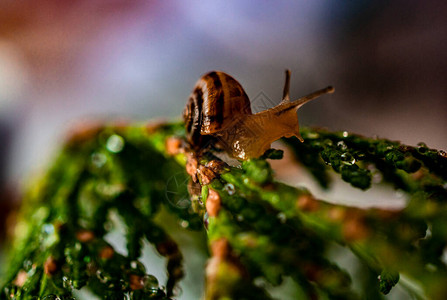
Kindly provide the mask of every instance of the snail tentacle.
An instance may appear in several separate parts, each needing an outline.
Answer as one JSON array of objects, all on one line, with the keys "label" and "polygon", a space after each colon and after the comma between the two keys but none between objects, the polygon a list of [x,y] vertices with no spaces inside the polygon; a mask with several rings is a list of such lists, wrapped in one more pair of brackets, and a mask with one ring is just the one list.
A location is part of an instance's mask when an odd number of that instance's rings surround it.
[{"label": "snail tentacle", "polygon": [[283,91],[282,103],[290,102],[290,98],[289,94],[290,90],[290,83],[291,71],[288,69],[286,69],[285,72],[285,82],[284,86]]}]

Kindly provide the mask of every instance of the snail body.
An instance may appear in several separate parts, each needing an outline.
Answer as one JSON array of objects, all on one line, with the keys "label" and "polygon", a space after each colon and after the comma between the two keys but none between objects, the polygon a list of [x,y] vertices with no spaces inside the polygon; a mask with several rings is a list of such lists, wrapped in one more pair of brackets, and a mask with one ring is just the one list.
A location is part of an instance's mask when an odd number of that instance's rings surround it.
[{"label": "snail body", "polygon": [[198,150],[204,147],[210,142],[218,145],[229,153],[233,157],[244,160],[261,156],[270,148],[271,143],[282,137],[290,137],[295,136],[303,141],[299,131],[299,126],[297,114],[297,109],[307,102],[327,93],[331,93],[335,90],[331,86],[294,101],[289,101],[289,91],[290,71],[286,71],[286,83],[284,88],[283,99],[280,104],[275,107],[252,115],[249,99],[239,82],[225,72],[213,71],[202,76],[196,84],[189,98],[183,113],[186,129],[186,139],[193,148]]}]

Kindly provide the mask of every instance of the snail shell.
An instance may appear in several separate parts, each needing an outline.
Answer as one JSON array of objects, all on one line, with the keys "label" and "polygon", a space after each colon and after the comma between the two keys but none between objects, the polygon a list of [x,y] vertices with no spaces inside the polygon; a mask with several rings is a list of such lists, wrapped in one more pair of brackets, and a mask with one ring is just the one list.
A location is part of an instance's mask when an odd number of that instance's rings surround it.
[{"label": "snail shell", "polygon": [[202,147],[205,143],[209,141],[209,137],[204,137],[204,135],[211,135],[225,130],[239,120],[247,115],[252,115],[249,99],[241,85],[231,76],[223,72],[213,71],[202,76],[196,84],[189,98],[183,113],[183,117],[185,121],[187,137],[188,142],[196,148]]},{"label": "snail shell", "polygon": [[260,156],[269,149],[272,142],[282,137],[296,136],[302,141],[299,131],[297,109],[307,102],[318,97],[323,94],[331,93],[335,90],[331,86],[291,102],[289,98],[289,89],[290,71],[286,71],[286,81],[282,101],[278,106],[256,114],[252,114],[249,99],[241,85],[231,76],[223,72],[213,71],[202,76],[196,84],[189,98],[183,113],[186,129],[186,139],[195,150],[199,150],[209,143],[218,144],[232,156],[243,160]]}]

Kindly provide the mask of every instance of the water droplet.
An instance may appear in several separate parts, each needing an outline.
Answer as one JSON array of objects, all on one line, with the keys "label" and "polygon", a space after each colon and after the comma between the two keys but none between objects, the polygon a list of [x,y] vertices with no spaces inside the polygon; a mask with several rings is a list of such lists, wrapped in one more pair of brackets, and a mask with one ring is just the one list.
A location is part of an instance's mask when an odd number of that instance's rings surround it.
[{"label": "water droplet", "polygon": [[324,142],[324,144],[328,146],[332,146],[333,144],[332,140],[328,139],[325,139]]},{"label": "water droplet", "polygon": [[158,281],[156,277],[152,275],[145,275],[143,278],[143,288],[145,292],[156,292],[158,289],[159,285]]},{"label": "water droplet", "polygon": [[179,221],[181,222],[179,223],[182,228],[188,228],[189,224],[190,223],[186,220],[181,220],[183,221]]},{"label": "water droplet", "polygon": [[55,230],[53,224],[44,224],[42,228],[42,230],[43,234],[48,235],[49,235],[53,234]]},{"label": "water droplet", "polygon": [[112,231],[110,230],[114,229],[114,223],[112,221],[108,220],[104,223],[104,229],[107,231]]},{"label": "water droplet", "polygon": [[126,290],[127,289],[129,285],[128,282],[123,279],[120,279],[119,282],[120,285],[122,290]]},{"label": "water droplet", "polygon": [[98,168],[101,168],[106,163],[107,159],[107,158],[104,154],[100,153],[93,153],[91,156],[91,160],[94,166]]},{"label": "water droplet", "polygon": [[174,296],[179,297],[181,296],[183,292],[182,288],[178,285],[176,285],[173,290],[173,292]]},{"label": "water droplet", "polygon": [[109,184],[102,182],[101,182],[97,184],[96,189],[99,193],[103,195],[108,197],[112,197],[115,196],[123,191],[124,187],[124,185],[120,183],[114,184]]},{"label": "water droplet", "polygon": [[121,136],[117,135],[111,135],[108,139],[106,143],[106,149],[113,153],[118,153],[122,151],[125,143],[123,138]]},{"label": "water droplet", "polygon": [[341,160],[343,164],[348,165],[352,165],[356,162],[355,158],[350,154],[348,153],[344,153],[340,156],[341,158]]},{"label": "water droplet", "polygon": [[432,226],[430,223],[427,227],[426,232],[426,234],[424,238],[422,239],[430,239],[432,236]]},{"label": "water droplet", "polygon": [[205,212],[203,219],[203,222],[206,230],[208,230],[209,220],[209,216],[208,212]]},{"label": "water droplet", "polygon": [[285,214],[286,213],[281,212],[277,214],[277,218],[278,218],[280,222],[284,224],[287,220],[287,218]]},{"label": "water droplet", "polygon": [[340,141],[337,143],[337,147],[341,149],[342,150],[346,150],[348,148],[344,141]]},{"label": "water droplet", "polygon": [[347,131],[343,131],[342,135],[344,136],[342,137],[346,137],[344,138],[348,137],[348,132]]},{"label": "water droplet", "polygon": [[185,197],[183,198],[178,200],[175,204],[176,207],[177,205],[177,207],[182,209],[186,209],[191,207],[191,199],[189,197]]},{"label": "water droplet", "polygon": [[74,248],[76,251],[80,251],[82,247],[81,243],[77,242],[76,241]]},{"label": "water droplet", "polygon": [[3,289],[3,293],[8,296],[9,294],[10,299],[14,297],[14,292],[11,291],[9,286],[5,286]]},{"label": "water droplet", "polygon": [[50,294],[45,296],[41,299],[44,300],[61,300],[61,298],[54,294]]},{"label": "water droplet", "polygon": [[437,266],[433,264],[429,263],[425,265],[426,270],[428,270],[430,272],[435,272],[437,270]]},{"label": "water droplet", "polygon": [[66,251],[65,255],[65,259],[67,263],[67,264],[71,265],[73,264],[73,260],[70,252],[68,251]]},{"label": "water droplet", "polygon": [[253,282],[254,285],[261,288],[265,288],[266,287],[266,283],[264,279],[262,277],[258,277],[254,279]]},{"label": "water droplet", "polygon": [[33,264],[31,260],[25,260],[23,263],[23,268],[26,272],[30,271],[33,266]]},{"label": "water droplet", "polygon": [[309,139],[315,139],[319,138],[319,134],[315,132],[309,132],[306,137]]},{"label": "water droplet", "polygon": [[441,256],[441,261],[445,264],[443,265],[447,265],[447,247],[444,247],[443,252]]},{"label": "water droplet", "polygon": [[318,148],[322,147],[322,143],[319,141],[315,141],[314,144],[315,147]]},{"label": "water droplet", "polygon": [[33,276],[36,272],[36,264],[33,264],[32,266],[27,273],[28,273],[28,277],[29,277]]},{"label": "water droplet", "polygon": [[62,278],[63,282],[63,287],[67,289],[73,289],[73,285],[72,280],[70,280],[67,276],[63,276]]},{"label": "water droplet", "polygon": [[137,271],[139,273],[145,273],[146,271],[146,269],[144,265],[140,262],[136,260],[130,262],[130,267],[132,270],[133,271]]},{"label": "water droplet", "polygon": [[228,183],[224,186],[224,190],[230,195],[233,195],[235,192],[235,188],[233,184],[229,183]]},{"label": "water droplet", "polygon": [[44,224],[42,227],[42,235],[40,236],[41,242],[40,246],[42,250],[46,249],[50,247],[56,243],[58,239],[58,237],[55,233],[55,229],[53,225],[54,224]]},{"label": "water droplet", "polygon": [[96,275],[100,282],[103,283],[107,283],[108,281],[112,279],[109,274],[106,273],[100,270],[97,270]]},{"label": "water droplet", "polygon": [[405,192],[404,192],[401,190],[397,190],[395,193],[395,197],[401,199],[405,197]]},{"label": "water droplet", "polygon": [[79,280],[74,280],[72,281],[73,285],[73,288],[76,289],[80,289],[83,284],[83,282]]},{"label": "water droplet", "polygon": [[275,194],[271,196],[270,202],[273,204],[277,204],[281,201],[281,197],[277,194]]},{"label": "water droplet", "polygon": [[424,143],[422,142],[417,144],[418,148],[417,147],[418,151],[418,152],[423,153],[425,153],[428,149],[427,145]]}]

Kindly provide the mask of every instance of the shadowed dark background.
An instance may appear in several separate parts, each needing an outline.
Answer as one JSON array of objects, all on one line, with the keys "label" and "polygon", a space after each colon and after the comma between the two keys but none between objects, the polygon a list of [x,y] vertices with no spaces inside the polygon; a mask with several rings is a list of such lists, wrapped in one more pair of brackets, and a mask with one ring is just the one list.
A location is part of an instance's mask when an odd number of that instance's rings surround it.
[{"label": "shadowed dark background", "polygon": [[299,1],[293,2],[249,1],[148,1],[108,0],[58,1],[54,0],[8,1],[0,2],[0,212],[5,215],[22,182],[49,162],[71,124],[81,118],[125,118],[142,120],[161,117],[178,117],[195,82],[205,72],[217,69],[233,75],[244,87],[252,100],[261,93],[273,103],[279,103],[282,91],[285,67],[292,70],[291,95],[293,99],[330,84],[336,88],[336,93],[306,105],[299,112],[301,125],[325,126],[333,130],[348,130],[369,136],[378,135],[413,145],[423,140],[429,147],[447,149],[447,38],[447,4],[442,1],[358,1],[347,3],[328,1]]}]

